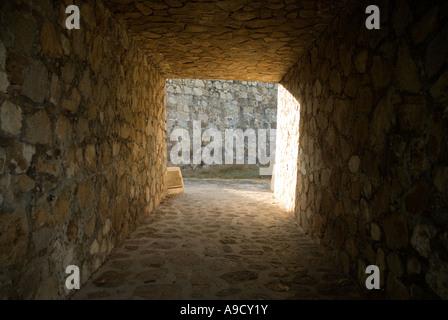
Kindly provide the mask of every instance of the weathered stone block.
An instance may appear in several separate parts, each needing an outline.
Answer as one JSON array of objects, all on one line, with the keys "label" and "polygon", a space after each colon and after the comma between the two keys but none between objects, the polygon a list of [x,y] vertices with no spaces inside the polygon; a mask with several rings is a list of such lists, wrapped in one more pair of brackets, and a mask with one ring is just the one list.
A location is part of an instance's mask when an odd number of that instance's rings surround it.
[{"label": "weathered stone block", "polygon": [[67,232],[66,230],[67,237],[69,240],[73,240],[76,239],[78,231],[78,221],[74,219],[71,219],[67,227]]},{"label": "weathered stone block", "polygon": [[59,297],[58,288],[58,283],[56,278],[55,277],[51,277],[46,280],[40,285],[34,298],[34,299],[39,300],[54,300],[58,298]]},{"label": "weathered stone block", "polygon": [[40,205],[34,210],[36,210],[33,216],[33,225],[32,227],[34,230],[37,229],[42,226],[45,225],[49,224],[50,222],[49,216],[50,216],[48,211],[44,205]]},{"label": "weathered stone block", "polygon": [[338,98],[335,102],[335,109],[338,110],[334,115],[334,122],[338,131],[344,135],[348,135],[352,127],[354,119],[354,114],[353,110],[354,106],[350,100],[339,100]]},{"label": "weathered stone block", "polygon": [[90,135],[89,124],[87,119],[80,117],[77,122],[76,125],[76,136],[78,141],[81,142],[82,142]]},{"label": "weathered stone block", "polygon": [[323,233],[323,222],[324,222],[321,215],[317,214],[314,217],[313,226],[315,234],[320,237]]},{"label": "weathered stone block", "polygon": [[421,132],[425,123],[426,105],[422,104],[405,104],[399,106],[399,121],[400,129],[404,131],[416,131]]},{"label": "weathered stone block", "polygon": [[355,259],[358,253],[354,240],[351,236],[350,238],[347,239],[345,243],[345,250],[350,258],[353,259]]},{"label": "weathered stone block", "polygon": [[434,76],[447,61],[448,49],[448,43],[447,45],[448,37],[447,35],[448,31],[448,26],[445,26],[432,41],[428,44],[426,51],[425,68],[427,73],[430,77]]},{"label": "weathered stone block", "polygon": [[70,212],[71,202],[70,195],[67,191],[63,191],[57,200],[53,209],[53,220],[56,225],[57,225],[64,221],[67,216],[68,216]]},{"label": "weathered stone block", "polygon": [[355,122],[353,130],[353,142],[355,150],[356,151],[361,150],[367,140],[369,136],[369,124],[368,120],[364,117],[359,117]]},{"label": "weathered stone block", "polygon": [[351,185],[351,199],[355,201],[358,201],[360,198],[361,194],[359,181],[354,181]]},{"label": "weathered stone block", "polygon": [[10,84],[7,73],[5,72],[6,68],[6,57],[7,51],[4,45],[0,39],[0,92],[6,93],[9,85]]},{"label": "weathered stone block", "polygon": [[49,246],[53,239],[54,234],[54,230],[50,228],[46,227],[43,227],[33,231],[32,235],[32,239],[34,246],[35,250],[39,253],[44,250]]},{"label": "weathered stone block", "polygon": [[401,214],[393,213],[385,218],[382,222],[383,229],[385,234],[387,245],[390,249],[398,249],[403,248],[407,246],[409,240],[407,222],[405,218]]},{"label": "weathered stone block", "polygon": [[434,184],[439,192],[444,193],[448,193],[448,167],[439,167],[436,171],[436,172],[434,180]]},{"label": "weathered stone block", "polygon": [[82,60],[84,60],[87,54],[85,39],[85,32],[73,32],[72,35],[72,44],[73,52],[76,56]]},{"label": "weathered stone block", "polygon": [[15,8],[11,10],[10,9],[2,22],[3,23],[8,26],[9,31],[13,34],[14,38],[14,45],[18,50],[26,55],[29,54],[35,42],[36,36],[39,29],[38,25],[35,18],[29,10],[22,10]]},{"label": "weathered stone block", "polygon": [[36,151],[34,146],[25,144],[19,142],[15,142],[14,145],[13,154],[13,158],[11,162],[16,165],[15,173],[23,173],[27,171],[31,164],[32,158],[34,155]]},{"label": "weathered stone block", "polygon": [[13,135],[18,135],[22,127],[22,111],[20,107],[16,105],[9,101],[5,101],[1,106],[0,113],[0,128],[7,133]]},{"label": "weathered stone block", "polygon": [[26,216],[17,211],[12,214],[4,214],[0,215],[0,226],[2,227],[2,231],[0,234],[0,267],[5,268],[14,264],[22,259],[26,253],[28,242],[28,234],[29,230]]},{"label": "weathered stone block", "polygon": [[410,298],[409,293],[405,285],[394,277],[391,272],[390,274],[389,272],[387,279],[386,287],[386,291],[388,299],[397,300],[407,300]]},{"label": "weathered stone block", "polygon": [[86,167],[89,170],[95,170],[96,166],[96,150],[95,145],[89,144],[91,145],[87,145],[85,150],[84,155]]},{"label": "weathered stone block", "polygon": [[353,76],[352,76],[348,78],[344,88],[344,93],[351,98],[354,98],[356,95],[359,83],[359,79],[357,77]]},{"label": "weathered stone block", "polygon": [[352,47],[346,47],[348,46],[344,43],[339,46],[339,56],[343,73],[346,77],[350,75],[352,66],[352,61],[351,63],[352,55]]},{"label": "weathered stone block", "polygon": [[321,66],[320,73],[322,81],[327,81],[329,76],[331,67],[330,68],[330,63],[326,59],[322,64]]},{"label": "weathered stone block", "polygon": [[79,88],[80,92],[84,99],[90,99],[92,95],[92,88],[91,77],[89,71],[86,70],[83,74],[83,75],[79,83]]},{"label": "weathered stone block", "polygon": [[35,184],[36,184],[34,180],[26,175],[22,174],[23,175],[19,175],[18,180],[17,182],[19,187],[22,192],[28,192],[32,190],[35,186]]},{"label": "weathered stone block", "polygon": [[424,41],[430,32],[436,27],[439,10],[439,6],[435,6],[428,10],[422,18],[413,26],[412,35],[412,39],[415,44],[419,44]]},{"label": "weathered stone block", "polygon": [[390,70],[392,69],[392,66],[388,63],[384,61],[381,57],[377,56],[376,55],[373,59],[373,63],[371,71],[371,79],[372,83],[375,88],[384,88],[388,86],[391,81],[392,78]]},{"label": "weathered stone block", "polygon": [[121,225],[123,221],[124,210],[123,201],[119,199],[118,198],[116,202],[115,200],[115,204],[112,211],[112,215],[111,219],[113,230],[116,231],[120,230]]},{"label": "weathered stone block", "polygon": [[87,57],[87,59],[91,65],[93,70],[98,73],[102,60],[103,56],[103,52],[102,50],[103,46],[103,42],[102,37],[98,36],[96,36],[93,40],[93,45],[91,46],[91,50],[89,50]]},{"label": "weathered stone block", "polygon": [[339,94],[340,93],[342,89],[342,85],[340,71],[336,69],[333,69],[330,74],[329,79],[331,89],[337,94]]},{"label": "weathered stone block", "polygon": [[[105,236],[105,237],[109,235],[112,225],[110,219],[107,219],[105,222],[102,232],[103,232],[103,236]],[[152,212],[152,209],[151,210]]]},{"label": "weathered stone block", "polygon": [[356,103],[356,107],[359,111],[367,113],[370,113],[373,107],[372,93],[372,89],[368,87],[364,87],[360,89],[359,88]]},{"label": "weathered stone block", "polygon": [[47,19],[43,24],[41,29],[40,40],[42,51],[46,54],[51,57],[60,57],[62,54],[62,49],[60,45],[58,40],[57,35],[53,26]]},{"label": "weathered stone block", "polygon": [[0,149],[0,174],[1,176],[4,172],[6,159],[6,155],[3,149]]},{"label": "weathered stone block", "polygon": [[6,56],[7,51],[2,41],[0,39],[0,68],[1,70],[5,70],[6,60],[7,54]]},{"label": "weathered stone block", "polygon": [[50,96],[49,101],[54,104],[57,105],[59,105],[61,90],[60,86],[59,79],[56,75],[53,74],[50,81]]},{"label": "weathered stone block", "polygon": [[431,92],[432,97],[437,101],[441,102],[446,101],[448,100],[448,71],[445,71],[440,77],[434,84],[431,88],[430,92]]},{"label": "weathered stone block", "polygon": [[[364,256],[365,258],[369,264],[375,264],[376,262],[376,253],[373,249],[371,245],[368,243],[367,242],[364,252]],[[360,270],[365,276],[365,271],[366,267],[364,265],[364,268]],[[365,280],[364,278],[364,282],[365,284]]]},{"label": "weathered stone block", "polygon": [[386,262],[387,260],[387,265],[390,271],[392,271],[397,278],[400,278],[403,274],[403,269],[402,265],[401,260],[397,253],[393,252],[391,252],[387,255]]},{"label": "weathered stone block", "polygon": [[417,251],[423,257],[427,258],[431,252],[431,241],[434,237],[436,235],[436,231],[434,227],[430,225],[424,225],[420,224],[415,227],[410,241],[412,245]]},{"label": "weathered stone block", "polygon": [[60,115],[57,122],[56,121],[55,132],[56,136],[63,144],[68,146],[69,145],[71,141],[72,129],[70,121],[66,116]]},{"label": "weathered stone block", "polygon": [[37,162],[35,166],[36,172],[42,174],[46,174],[51,175],[55,177],[60,177],[62,168],[61,169],[61,165],[60,161],[49,161],[44,157],[41,156],[37,158]]},{"label": "weathered stone block", "polygon": [[366,66],[369,52],[365,49],[364,49],[357,55],[354,61],[354,64],[356,69],[358,73],[364,73],[366,69]]},{"label": "weathered stone block", "polygon": [[37,61],[32,61],[29,67],[29,70],[25,73],[25,77],[22,89],[22,94],[28,97],[32,100],[38,103],[43,103],[46,98],[47,100],[49,93],[49,84],[48,73],[45,67],[42,63]]},{"label": "weathered stone block", "polygon": [[0,92],[7,93],[7,90],[10,84],[7,74],[2,70],[0,68]]},{"label": "weathered stone block", "polygon": [[83,212],[84,211],[91,205],[92,198],[93,199],[94,191],[90,181],[87,180],[79,183],[78,188],[77,194],[80,208]]},{"label": "weathered stone block", "polygon": [[99,245],[96,239],[95,239],[91,245],[89,251],[90,255],[94,255],[98,253],[99,251]]},{"label": "weathered stone block", "polygon": [[394,112],[393,107],[387,97],[384,97],[377,106],[374,111],[373,116],[371,120],[370,127],[370,138],[372,145],[382,147],[387,134],[391,127],[395,122]]},{"label": "weathered stone block", "polygon": [[407,196],[406,194],[405,200],[406,208],[409,213],[413,215],[417,214],[421,214],[426,208],[427,210],[427,205],[429,197],[429,190],[428,185],[423,181],[421,181],[417,183],[416,182],[415,186]]},{"label": "weathered stone block", "polygon": [[78,110],[81,98],[76,88],[73,88],[71,92],[70,98],[66,99],[63,100],[62,104],[62,108],[69,111],[73,114],[75,114]]},{"label": "weathered stone block", "polygon": [[413,93],[418,93],[421,87],[420,80],[419,80],[417,67],[412,57],[409,48],[405,45],[401,45],[398,51],[397,63],[396,68],[396,75],[400,88],[406,91]]},{"label": "weathered stone block", "polygon": [[26,121],[27,126],[25,132],[25,138],[27,142],[35,144],[49,144],[51,140],[51,125],[50,120],[47,114],[44,110],[39,110],[28,118]]},{"label": "weathered stone block", "polygon": [[371,223],[370,226],[370,232],[371,236],[374,241],[380,241],[381,239],[382,232],[381,229],[377,223]]},{"label": "weathered stone block", "polygon": [[413,18],[413,14],[406,0],[399,0],[395,2],[395,7],[394,9],[392,21],[394,30],[397,36],[401,36],[405,31],[408,25],[412,22]]},{"label": "weathered stone block", "polygon": [[92,237],[93,233],[94,234],[96,223],[96,216],[92,214],[87,216],[86,216],[84,220],[85,222],[85,229],[84,233],[85,233],[87,237]]},{"label": "weathered stone block", "polygon": [[98,210],[99,208],[99,216],[102,223],[104,224],[108,215],[109,211],[109,200],[107,192],[107,190],[103,188],[99,199]]},{"label": "weathered stone block", "polygon": [[77,71],[75,63],[71,61],[72,62],[68,62],[62,66],[61,71],[61,77],[62,81],[67,82],[65,83],[70,84],[72,83],[74,78]]},{"label": "weathered stone block", "polygon": [[446,261],[442,260],[436,255],[435,255],[430,258],[429,263],[429,269],[426,275],[426,281],[433,291],[434,290],[440,297],[444,297],[448,296],[448,289],[446,285],[448,278],[448,264]]},{"label": "weathered stone block", "polygon": [[359,156],[352,156],[350,159],[349,164],[349,168],[352,173],[356,174],[358,172],[360,164],[360,160]]},{"label": "weathered stone block", "polygon": [[409,258],[406,265],[407,272],[410,274],[419,274],[421,271],[421,266],[418,260],[415,256],[413,256]]}]

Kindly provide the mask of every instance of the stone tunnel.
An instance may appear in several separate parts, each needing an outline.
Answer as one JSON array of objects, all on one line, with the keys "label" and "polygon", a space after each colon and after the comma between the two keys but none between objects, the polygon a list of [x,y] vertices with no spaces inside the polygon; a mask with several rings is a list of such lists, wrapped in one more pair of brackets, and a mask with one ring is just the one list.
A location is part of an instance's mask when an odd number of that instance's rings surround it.
[{"label": "stone tunnel", "polygon": [[[391,1],[269,0],[265,1],[231,0],[154,0],[32,1],[9,0],[0,2],[0,295],[2,299],[36,299],[55,291],[53,298],[65,299],[69,292],[64,287],[66,265],[80,265],[83,283],[102,265],[113,248],[121,244],[162,201],[166,187],[166,135],[165,78],[215,79],[274,82],[279,84],[277,120],[277,147],[274,194],[311,239],[319,243],[342,271],[362,286],[367,265],[377,265],[381,273],[381,289],[370,296],[394,299],[448,299],[448,1]],[[367,6],[374,3],[380,11],[380,28],[367,29]],[[79,7],[80,29],[68,29],[66,7],[73,4]]]}]

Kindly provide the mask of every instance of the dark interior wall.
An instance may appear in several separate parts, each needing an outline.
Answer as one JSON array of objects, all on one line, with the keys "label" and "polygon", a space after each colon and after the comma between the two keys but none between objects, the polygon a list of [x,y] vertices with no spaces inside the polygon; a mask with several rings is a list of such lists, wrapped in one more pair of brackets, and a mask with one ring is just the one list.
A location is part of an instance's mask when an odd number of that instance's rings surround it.
[{"label": "dark interior wall", "polygon": [[81,270],[81,278],[84,282],[103,261],[112,248],[126,238],[129,233],[161,200],[164,190],[166,165],[165,124],[165,80],[131,39],[123,27],[115,21],[101,1],[75,1],[81,11],[81,30],[68,30],[65,25],[66,15],[66,1],[20,1],[0,1],[0,298],[60,298],[69,294],[65,287],[65,267],[76,264]]},{"label": "dark interior wall", "polygon": [[295,213],[302,227],[328,249],[331,255],[344,271],[352,275],[364,287],[366,265],[378,265],[381,276],[381,290],[371,290],[368,295],[384,295],[388,298],[448,297],[448,154],[447,150],[448,124],[448,2],[397,1],[375,1],[381,11],[381,30],[368,30],[365,26],[365,9],[370,3],[365,2],[346,15],[338,18],[323,34],[311,49],[284,78],[280,83],[300,102],[300,136],[298,160],[297,194]]}]

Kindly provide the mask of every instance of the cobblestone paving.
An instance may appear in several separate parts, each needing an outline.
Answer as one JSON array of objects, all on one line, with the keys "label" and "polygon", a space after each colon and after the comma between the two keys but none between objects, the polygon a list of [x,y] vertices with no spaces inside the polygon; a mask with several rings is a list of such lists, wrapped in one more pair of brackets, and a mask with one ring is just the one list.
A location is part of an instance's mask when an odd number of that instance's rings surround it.
[{"label": "cobblestone paving", "polygon": [[362,298],[357,288],[350,280],[338,273],[319,247],[298,229],[291,214],[285,213],[277,203],[266,182],[251,180],[185,180],[185,194],[167,197],[121,247],[114,249],[106,262],[71,299],[286,299],[357,299]]}]

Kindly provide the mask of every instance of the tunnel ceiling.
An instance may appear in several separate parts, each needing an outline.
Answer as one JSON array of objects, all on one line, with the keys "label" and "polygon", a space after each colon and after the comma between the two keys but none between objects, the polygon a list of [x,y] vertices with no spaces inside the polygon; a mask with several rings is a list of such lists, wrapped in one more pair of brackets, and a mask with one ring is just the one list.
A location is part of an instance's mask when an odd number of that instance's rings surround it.
[{"label": "tunnel ceiling", "polygon": [[347,4],[348,0],[343,1],[325,0],[273,0],[251,1],[223,0],[199,1],[171,0],[157,1],[107,0],[110,9],[118,18],[124,22],[134,38],[149,55],[152,61],[167,78],[198,78],[279,82],[283,76],[309,47],[324,29]]}]

